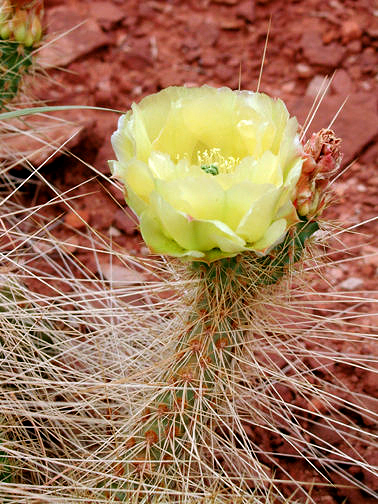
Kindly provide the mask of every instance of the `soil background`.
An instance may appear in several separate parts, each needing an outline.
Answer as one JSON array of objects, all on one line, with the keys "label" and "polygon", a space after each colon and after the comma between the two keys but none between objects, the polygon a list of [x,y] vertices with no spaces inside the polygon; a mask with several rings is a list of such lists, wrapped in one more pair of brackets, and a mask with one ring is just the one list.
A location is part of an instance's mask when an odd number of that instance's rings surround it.
[{"label": "soil background", "polygon": [[[332,127],[343,140],[344,167],[350,165],[334,184],[335,204],[327,210],[327,218],[337,220],[348,226],[367,221],[343,241],[350,250],[335,252],[333,259],[349,259],[329,269],[327,281],[315,280],[313,287],[318,290],[356,291],[372,301],[377,290],[378,244],[375,224],[372,220],[377,214],[378,199],[377,142],[377,76],[378,10],[374,0],[311,0],[305,1],[283,0],[165,0],[126,1],[46,0],[47,41],[61,37],[40,51],[41,75],[28,81],[29,93],[51,105],[91,105],[126,111],[134,101],[171,85],[197,86],[202,84],[238,88],[240,75],[242,89],[257,90],[262,58],[270,18],[271,26],[260,90],[283,99],[291,112],[303,124],[324,79],[331,84],[306,135],[329,125],[339,108],[343,106]],[[88,244],[84,233],[75,233],[88,223],[101,235],[112,239],[115,245],[133,254],[147,255],[148,251],[141,240],[134,217],[125,205],[122,192],[72,157],[56,155],[40,172],[61,192],[80,186],[69,193],[80,198],[72,201],[74,212],[62,204],[44,210],[56,223],[53,234],[70,245],[70,251],[97,275],[98,266],[93,257],[81,248]],[[90,111],[70,111],[63,117],[73,122],[65,126],[66,139],[77,133],[68,145],[74,154],[93,166],[103,175],[109,175],[107,160],[114,158],[109,136],[116,129],[118,113]],[[355,504],[377,502],[372,496],[355,489],[316,487],[324,479],[312,468],[293,456],[277,438],[269,438],[266,431],[248,433],[265,450],[279,454],[279,461],[297,481],[314,482],[313,498],[317,503],[330,504],[346,502]],[[377,379],[371,372],[335,363],[333,373],[354,391],[369,394],[372,401],[370,409],[378,413]],[[375,335],[376,319],[370,303],[362,303],[358,317],[365,333]],[[46,202],[53,196],[43,183],[37,180],[25,197],[36,204]],[[352,465],[347,469],[371,489],[378,491],[378,477]],[[371,464],[377,465],[377,453],[357,438],[354,447]],[[355,344],[351,350],[360,354],[377,355],[377,343],[373,336],[368,344]],[[341,438],[318,429],[317,436],[330,435],[329,442],[347,452]],[[348,483],[335,472],[326,476],[336,485]],[[373,430],[376,426],[369,419],[360,418],[361,426]],[[340,341],[336,349],[351,349],[351,343]],[[294,487],[288,485],[283,491],[289,496]],[[47,286],[30,285],[43,291]],[[299,400],[293,392],[291,401]]]}]

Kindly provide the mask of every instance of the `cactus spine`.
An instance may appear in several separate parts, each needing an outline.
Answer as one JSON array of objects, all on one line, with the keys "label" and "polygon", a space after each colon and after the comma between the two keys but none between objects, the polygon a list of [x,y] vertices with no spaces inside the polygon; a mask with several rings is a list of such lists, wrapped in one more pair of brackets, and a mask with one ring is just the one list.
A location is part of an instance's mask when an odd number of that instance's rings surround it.
[{"label": "cactus spine", "polygon": [[216,412],[224,400],[224,390],[232,376],[231,370],[233,358],[241,354],[249,319],[254,316],[253,300],[261,289],[278,281],[281,277],[289,272],[292,265],[301,259],[306,240],[318,229],[318,224],[302,219],[268,257],[259,258],[250,253],[220,260],[210,264],[193,262],[190,268],[198,283],[197,289],[188,319],[180,332],[173,357],[163,375],[161,392],[151,399],[138,420],[138,427],[126,441],[127,454],[123,463],[117,465],[115,472],[126,485],[114,484],[110,485],[120,500],[129,499],[137,487],[141,501],[147,492],[140,484],[173,487],[177,476],[174,465],[189,463],[191,449],[197,451],[196,440],[203,436],[199,429],[203,429],[204,419],[211,417],[211,411]]}]

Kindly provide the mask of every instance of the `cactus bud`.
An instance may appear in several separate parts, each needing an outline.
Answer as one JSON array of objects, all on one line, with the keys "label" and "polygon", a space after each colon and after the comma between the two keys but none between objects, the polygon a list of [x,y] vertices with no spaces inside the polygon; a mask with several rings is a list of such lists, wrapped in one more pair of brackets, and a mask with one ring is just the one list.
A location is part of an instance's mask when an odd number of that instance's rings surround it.
[{"label": "cactus bud", "polygon": [[296,205],[298,213],[301,217],[313,218],[321,214],[327,202],[327,195],[326,191],[328,186],[330,177],[337,172],[340,167],[342,156],[340,153],[339,147],[341,140],[336,137],[333,131],[324,129],[313,135],[304,146],[304,161],[301,175],[297,183],[296,188],[297,197],[296,201]]},{"label": "cactus bud", "polygon": [[0,37],[4,40],[8,39],[9,38],[11,33],[11,28],[10,23],[11,22],[7,21],[0,27]]},{"label": "cactus bud", "polygon": [[20,43],[24,43],[26,36],[28,27],[28,23],[27,12],[23,10],[17,10],[11,21],[11,23],[13,34],[15,40]]},{"label": "cactus bud", "polygon": [[38,15],[33,14],[32,20],[30,28],[30,32],[32,37],[33,43],[35,43],[39,42],[42,36],[42,27],[40,19]]},{"label": "cactus bud", "polygon": [[33,50],[35,46],[41,40],[42,34],[43,0],[0,0],[0,36],[3,41],[1,46],[0,63],[0,106],[9,101],[16,95],[21,84],[23,75],[28,72],[33,63]]}]

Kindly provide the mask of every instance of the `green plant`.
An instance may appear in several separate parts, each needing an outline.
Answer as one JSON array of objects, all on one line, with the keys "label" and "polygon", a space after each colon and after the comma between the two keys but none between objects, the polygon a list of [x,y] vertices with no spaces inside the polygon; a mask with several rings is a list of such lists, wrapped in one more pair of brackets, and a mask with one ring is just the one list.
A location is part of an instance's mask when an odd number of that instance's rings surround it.
[{"label": "green plant", "polygon": [[22,81],[22,77],[33,68],[33,52],[35,48],[40,42],[42,34],[41,18],[43,17],[43,0],[34,0],[25,5],[25,2],[7,0],[3,0],[0,10],[0,107],[3,107],[16,96],[20,87]]}]

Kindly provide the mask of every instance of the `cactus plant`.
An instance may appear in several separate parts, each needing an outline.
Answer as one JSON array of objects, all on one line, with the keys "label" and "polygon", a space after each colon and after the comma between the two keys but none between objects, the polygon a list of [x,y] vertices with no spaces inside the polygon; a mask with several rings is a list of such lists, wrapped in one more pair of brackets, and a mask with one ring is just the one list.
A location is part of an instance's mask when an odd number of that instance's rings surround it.
[{"label": "cactus plant", "polygon": [[[316,363],[322,358],[370,368],[364,359],[305,346],[329,337],[333,322],[307,310],[292,326],[285,321],[286,310],[297,311],[303,287],[300,272],[304,258],[308,269],[320,267],[313,243],[320,239],[314,232],[327,229],[318,217],[327,201],[327,182],[340,163],[338,141],[330,131],[322,131],[292,155],[300,158],[301,172],[293,184],[285,210],[291,209],[280,237],[264,249],[253,251],[253,247],[236,240],[240,250],[210,249],[197,239],[194,247],[172,246],[172,237],[179,237],[180,226],[165,227],[150,210],[144,235],[185,259],[138,259],[114,249],[95,233],[89,236],[97,263],[104,254],[121,262],[125,268],[147,271],[153,279],[140,285],[129,282],[118,288],[113,279],[97,278],[52,235],[45,222],[25,236],[25,228],[14,216],[23,215],[22,221],[32,219],[33,211],[18,207],[5,210],[3,239],[23,240],[2,255],[5,264],[15,266],[25,298],[34,298],[29,309],[12,298],[20,316],[16,320],[9,309],[3,319],[12,337],[4,342],[9,374],[18,393],[16,402],[6,387],[2,406],[9,414],[17,436],[4,446],[9,454],[17,453],[23,466],[24,478],[11,487],[14,494],[25,500],[41,495],[53,502],[97,502],[230,503],[286,502],[282,484],[288,481],[300,491],[303,484],[289,474],[252,437],[262,428],[287,442],[294,455],[314,466],[324,479],[333,469],[356,488],[370,489],[344,467],[347,463],[372,472],[372,464],[338,447],[332,447],[325,437],[309,441],[310,427],[320,420],[347,443],[357,433],[367,445],[375,443],[373,433],[352,422],[346,412],[352,408],[351,398],[341,396],[348,390],[340,384],[329,392],[327,380],[317,377]],[[142,158],[137,164],[139,171],[125,170],[127,198],[138,214],[155,202],[145,190],[151,180],[145,177],[139,185],[132,177],[149,175]],[[216,179],[232,155],[220,156],[214,151],[194,158],[202,163],[197,172]],[[36,278],[52,291],[48,296],[29,292],[23,283]],[[127,132],[145,140],[145,129],[136,120]],[[292,404],[284,396],[284,387],[299,395],[303,405]],[[373,414],[355,393],[352,406],[362,413]],[[9,499],[9,484],[0,481],[0,496]],[[178,198],[178,190],[168,194],[159,186],[161,197]],[[160,294],[171,287],[176,290],[168,299]],[[271,211],[271,219],[277,223],[282,214]],[[303,356],[313,359],[312,369],[303,362]],[[306,500],[311,503],[311,489],[304,489]],[[136,145],[131,139],[121,155]],[[46,268],[47,272],[33,263],[36,257]],[[285,363],[280,367],[275,361],[277,354]],[[187,212],[189,225],[197,217]],[[328,412],[341,411],[334,419]],[[41,333],[49,337],[41,345]],[[142,189],[142,199],[134,190]],[[261,229],[267,233],[270,222]]]},{"label": "cactus plant", "polygon": [[35,0],[26,2],[18,0],[16,2],[9,0],[3,0],[0,10],[0,107],[2,107],[16,96],[20,87],[22,81],[22,77],[32,69],[33,65],[33,52],[41,40],[42,32],[41,20],[43,16],[43,0]]}]

